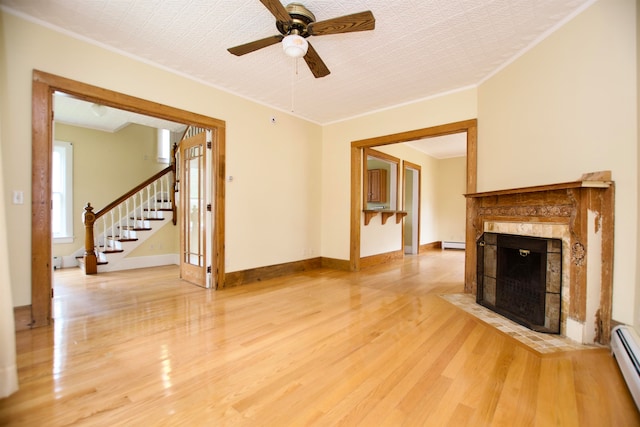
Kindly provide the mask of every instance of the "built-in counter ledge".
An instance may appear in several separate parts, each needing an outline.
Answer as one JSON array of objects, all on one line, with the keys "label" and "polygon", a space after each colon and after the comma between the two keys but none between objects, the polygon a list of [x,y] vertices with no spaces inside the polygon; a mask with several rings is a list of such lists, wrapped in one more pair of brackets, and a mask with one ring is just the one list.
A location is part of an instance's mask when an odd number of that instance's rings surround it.
[{"label": "built-in counter ledge", "polygon": [[369,224],[370,220],[374,217],[379,213],[381,213],[382,220],[382,224],[386,223],[388,218],[396,214],[396,224],[400,223],[401,220],[407,215],[407,211],[385,210],[378,209],[376,210],[363,210],[365,217],[365,226]]}]

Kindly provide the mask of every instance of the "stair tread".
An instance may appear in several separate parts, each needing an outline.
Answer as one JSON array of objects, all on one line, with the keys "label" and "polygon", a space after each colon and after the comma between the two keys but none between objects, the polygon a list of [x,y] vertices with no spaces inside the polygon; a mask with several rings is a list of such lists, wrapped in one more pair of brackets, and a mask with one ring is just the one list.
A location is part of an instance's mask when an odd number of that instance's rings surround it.
[{"label": "stair tread", "polygon": [[116,253],[121,253],[125,251],[121,249],[108,249],[106,250],[100,250],[100,252],[105,254]]},{"label": "stair tread", "polygon": [[134,220],[149,221],[162,221],[166,218],[148,218],[146,217],[142,218],[138,217],[138,218],[131,217],[130,219]]},{"label": "stair tread", "polygon": [[[79,264],[83,264],[84,262],[84,256],[77,256],[76,259],[78,260]],[[100,261],[98,260],[96,264],[97,265],[104,265],[108,264],[108,261]]]}]

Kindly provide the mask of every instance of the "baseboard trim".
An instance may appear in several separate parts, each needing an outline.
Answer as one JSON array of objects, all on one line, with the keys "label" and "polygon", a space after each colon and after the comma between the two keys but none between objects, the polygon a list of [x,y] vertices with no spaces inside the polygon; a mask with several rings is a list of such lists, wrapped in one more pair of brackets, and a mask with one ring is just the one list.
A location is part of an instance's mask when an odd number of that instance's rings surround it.
[{"label": "baseboard trim", "polygon": [[364,257],[360,258],[360,268],[363,269],[405,258],[404,257],[404,252],[405,251],[401,250],[396,251]]},{"label": "baseboard trim", "polygon": [[31,315],[31,305],[24,306],[14,307],[14,314],[15,332],[31,329],[32,320]]},{"label": "baseboard trim", "polygon": [[276,278],[296,273],[317,269],[322,267],[322,261],[320,257],[310,259],[280,264],[233,272],[225,273],[225,287],[233,287],[255,282]]},{"label": "baseboard trim", "polygon": [[98,273],[113,271],[118,271],[143,268],[158,267],[168,265],[180,265],[179,254],[161,254],[159,255],[132,257],[127,257],[111,262],[111,263],[98,266]]},{"label": "baseboard trim", "polygon": [[440,241],[437,241],[429,243],[421,245],[420,244],[419,251],[419,252],[436,249],[442,249],[442,242]]},{"label": "baseboard trim", "polygon": [[349,260],[344,260],[331,258],[321,257],[321,267],[326,268],[337,270],[346,271],[350,271],[350,264]]}]

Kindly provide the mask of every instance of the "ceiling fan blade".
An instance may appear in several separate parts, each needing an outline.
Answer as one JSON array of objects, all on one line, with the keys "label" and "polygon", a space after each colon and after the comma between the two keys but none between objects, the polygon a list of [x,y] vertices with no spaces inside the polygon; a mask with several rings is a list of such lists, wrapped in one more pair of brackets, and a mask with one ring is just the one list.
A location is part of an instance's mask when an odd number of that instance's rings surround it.
[{"label": "ceiling fan blade", "polygon": [[286,22],[290,22],[291,18],[285,7],[281,4],[279,0],[260,0],[263,5],[273,14],[277,21]]},{"label": "ceiling fan blade", "polygon": [[258,40],[248,43],[230,48],[227,48],[229,52],[237,56],[241,56],[271,45],[278,43],[284,38],[282,35],[277,35]]},{"label": "ceiling fan blade", "polygon": [[357,13],[317,22],[313,22],[308,25],[307,30],[309,34],[314,36],[352,32],[372,30],[375,28],[375,19],[371,11],[367,11]]},{"label": "ceiling fan blade", "polygon": [[316,78],[320,78],[329,75],[330,71],[311,44],[309,42],[307,52],[304,59],[311,71]]}]

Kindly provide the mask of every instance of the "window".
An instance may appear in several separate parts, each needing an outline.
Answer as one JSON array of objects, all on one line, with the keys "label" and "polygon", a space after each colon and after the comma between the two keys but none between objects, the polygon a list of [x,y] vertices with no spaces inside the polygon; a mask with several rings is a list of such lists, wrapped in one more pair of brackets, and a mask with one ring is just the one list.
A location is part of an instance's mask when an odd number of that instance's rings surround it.
[{"label": "window", "polygon": [[168,164],[170,163],[171,148],[171,131],[167,129],[158,129],[157,159],[158,162]]},{"label": "window", "polygon": [[54,141],[54,145],[52,159],[52,216],[51,218],[53,243],[69,243],[73,242],[73,146],[71,142]]}]

